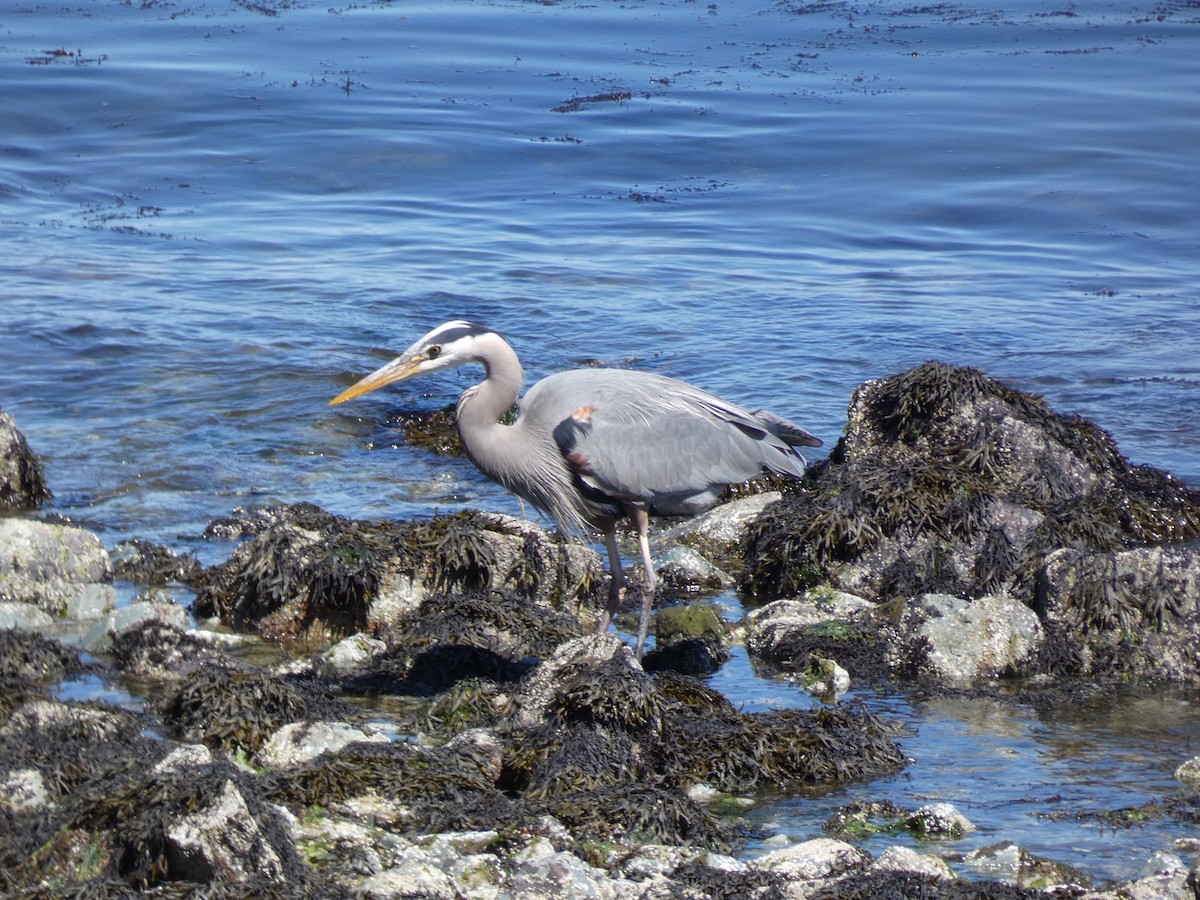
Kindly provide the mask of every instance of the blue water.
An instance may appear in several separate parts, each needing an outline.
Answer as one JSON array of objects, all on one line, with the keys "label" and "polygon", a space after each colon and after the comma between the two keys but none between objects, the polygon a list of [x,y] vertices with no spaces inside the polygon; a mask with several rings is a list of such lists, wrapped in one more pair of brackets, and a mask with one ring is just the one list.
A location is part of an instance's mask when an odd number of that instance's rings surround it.
[{"label": "blue water", "polygon": [[[100,530],[106,541],[149,537],[214,562],[229,550],[196,540],[206,523],[240,505],[309,500],[344,515],[404,517],[473,506],[519,513],[516,503],[468,464],[411,451],[386,421],[392,411],[444,407],[476,376],[460,370],[329,409],[327,399],[444,319],[476,317],[511,336],[532,379],[588,359],[681,375],[733,400],[773,409],[835,443],[854,386],[931,358],[977,366],[1108,428],[1128,456],[1200,484],[1200,200],[1200,11],[1191,3],[1150,0],[992,6],[766,2],[314,2],[47,0],[0,8],[0,399],[44,460],[57,512]],[[989,745],[954,715],[905,708],[922,755],[985,754]],[[1185,737],[1145,751],[1164,772],[1192,754]],[[727,685],[738,700],[785,688],[745,674]],[[1170,842],[1151,827],[1126,838],[1139,859]],[[1079,862],[1072,826],[1055,823],[1046,842]],[[997,810],[1015,792],[1004,769],[986,782]],[[1076,778],[1021,749],[1033,777]],[[907,790],[920,795],[938,765],[916,761]],[[1030,741],[1043,748],[1057,725],[1029,722]],[[998,824],[1020,834],[1029,817],[1018,807]]]}]

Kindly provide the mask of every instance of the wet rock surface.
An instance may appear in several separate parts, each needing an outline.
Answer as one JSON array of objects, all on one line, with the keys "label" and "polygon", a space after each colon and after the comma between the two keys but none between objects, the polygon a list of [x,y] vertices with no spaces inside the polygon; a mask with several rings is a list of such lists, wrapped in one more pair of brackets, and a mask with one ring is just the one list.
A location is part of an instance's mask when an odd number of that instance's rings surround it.
[{"label": "wet rock surface", "polygon": [[[931,363],[856,392],[847,437],[806,483],[737,500],[704,518],[658,532],[667,594],[644,667],[618,638],[589,633],[605,580],[597,555],[511,518],[473,512],[408,523],[345,520],[309,504],[238,512],[208,528],[211,539],[240,541],[226,561],[205,570],[193,557],[137,540],[110,549],[84,528],[0,518],[0,618],[23,627],[0,629],[0,893],[5,896],[404,897],[995,897],[1080,896],[1092,888],[1086,875],[1005,842],[956,855],[952,846],[977,825],[950,803],[850,803],[825,823],[826,836],[774,846],[753,861],[733,855],[759,832],[739,812],[757,796],[831,788],[899,773],[907,763],[898,728],[841,696],[851,684],[897,684],[927,694],[989,691],[999,678],[1025,681],[1024,702],[1117,678],[1195,679],[1193,647],[1200,595],[1198,496],[1161,473],[1129,466],[1104,432],[971,371]],[[742,636],[752,658],[822,697],[816,708],[744,712],[698,677],[719,669]],[[1166,853],[1111,896],[1194,897],[1196,874]],[[1180,767],[1181,792],[1168,802],[1111,813],[1104,823],[1118,828],[1157,816],[1200,823],[1193,765]],[[128,686],[141,700],[131,708],[56,698],[55,687],[83,675]],[[737,627],[702,598],[739,570],[742,587],[765,603]],[[868,833],[921,842],[871,855],[855,844]],[[149,590],[114,610],[110,601],[113,577]],[[78,625],[69,645],[47,637],[64,621]],[[179,585],[196,589],[191,610],[178,603]]]},{"label": "wet rock surface", "polygon": [[47,486],[40,461],[29,446],[28,442],[9,414],[0,407],[0,512],[34,509],[50,498],[51,494]]}]

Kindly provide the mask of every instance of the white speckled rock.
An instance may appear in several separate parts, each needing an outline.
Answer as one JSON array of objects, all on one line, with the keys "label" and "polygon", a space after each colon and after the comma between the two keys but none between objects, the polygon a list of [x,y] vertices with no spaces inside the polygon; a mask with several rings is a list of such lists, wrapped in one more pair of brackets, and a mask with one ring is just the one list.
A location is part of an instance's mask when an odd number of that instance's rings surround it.
[{"label": "white speckled rock", "polygon": [[870,865],[870,869],[876,871],[892,871],[912,873],[947,881],[956,877],[946,862],[939,857],[920,853],[910,848],[898,845],[894,845],[884,850]]},{"label": "white speckled rock", "polygon": [[764,854],[751,863],[755,868],[784,875],[792,879],[807,881],[833,876],[864,865],[868,859],[867,855],[849,843],[828,838],[817,838]]},{"label": "white speckled rock", "polygon": [[108,554],[98,537],[85,529],[22,519],[0,518],[0,600],[30,603],[54,616],[95,617],[111,606],[116,596],[111,584],[112,572]]},{"label": "white speckled rock", "polygon": [[289,723],[277,730],[259,750],[255,756],[255,764],[265,767],[283,769],[296,767],[326,752],[335,752],[354,742],[381,743],[389,742],[387,737],[372,730],[366,730],[341,722]]},{"label": "white speckled rock", "polygon": [[957,680],[996,676],[1011,668],[1016,668],[1040,647],[1043,631],[1036,614],[1019,601],[1006,595],[987,595],[969,602],[947,595],[926,593],[916,601],[925,620],[917,632],[929,642],[928,660],[935,673],[944,679]]}]

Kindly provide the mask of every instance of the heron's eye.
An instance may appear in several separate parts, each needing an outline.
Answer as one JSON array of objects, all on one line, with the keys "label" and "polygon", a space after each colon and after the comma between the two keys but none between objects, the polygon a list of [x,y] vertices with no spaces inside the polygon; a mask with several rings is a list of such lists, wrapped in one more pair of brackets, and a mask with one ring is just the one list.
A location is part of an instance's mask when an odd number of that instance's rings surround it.
[{"label": "heron's eye", "polygon": [[442,349],[440,345],[434,345],[427,350],[427,356],[429,359],[433,359],[437,358],[440,354]]}]

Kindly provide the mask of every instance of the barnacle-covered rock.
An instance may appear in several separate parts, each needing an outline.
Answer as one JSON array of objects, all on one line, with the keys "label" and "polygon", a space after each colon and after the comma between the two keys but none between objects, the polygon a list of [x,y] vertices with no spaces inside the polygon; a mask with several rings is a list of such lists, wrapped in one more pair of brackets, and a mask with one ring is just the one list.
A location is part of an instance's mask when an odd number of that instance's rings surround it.
[{"label": "barnacle-covered rock", "polygon": [[235,663],[220,651],[201,639],[184,631],[177,626],[150,617],[121,632],[113,638],[109,652],[117,668],[127,675],[142,681],[179,681],[206,667],[235,667]]},{"label": "barnacle-covered rock", "polygon": [[[787,598],[824,583],[878,602],[906,602],[921,594],[940,593],[971,600],[989,595],[1010,596],[1045,615],[1049,607],[1039,598],[1048,561],[1063,548],[1086,554],[1112,554],[1135,547],[1180,543],[1200,536],[1200,495],[1166,474],[1127,462],[1109,434],[1084,419],[1057,414],[1040,398],[1006,386],[973,369],[930,362],[899,375],[859,386],[852,399],[847,433],[827,462],[815,467],[811,485],[767,508],[749,528],[741,587],[761,599]],[[1149,614],[1125,609],[1119,592],[1101,591],[1098,604],[1081,598],[1094,629],[1084,642],[1105,644],[1131,622],[1139,630],[1172,615],[1171,589],[1149,585],[1156,594],[1143,600]],[[1037,653],[1029,653],[1016,674],[1032,673]]]},{"label": "barnacle-covered rock", "polygon": [[911,633],[923,643],[929,667],[937,676],[948,681],[962,681],[980,677],[987,678],[1029,670],[1041,648],[1044,632],[1033,610],[1005,594],[977,597],[971,603],[950,595],[924,594],[909,603],[907,613],[912,616]]},{"label": "barnacle-covered rock", "polygon": [[34,509],[50,498],[51,494],[46,485],[41,463],[30,448],[25,437],[16,427],[15,423],[9,414],[0,408],[0,510]]},{"label": "barnacle-covered rock", "polygon": [[137,584],[150,585],[164,585],[174,581],[189,585],[201,575],[202,567],[194,555],[177,553],[170,548],[144,540],[136,539],[119,542],[109,551],[114,577]]},{"label": "barnacle-covered rock", "polygon": [[298,811],[315,806],[337,807],[356,797],[373,796],[380,801],[373,817],[380,823],[402,832],[431,832],[513,828],[536,814],[533,806],[503,794],[470,755],[451,750],[421,749],[406,743],[369,743],[357,742],[332,753],[326,753],[290,771],[266,777],[267,796]]},{"label": "barnacle-covered rock", "polygon": [[437,593],[508,589],[530,599],[572,605],[593,594],[601,572],[597,553],[572,543],[556,543],[537,526],[505,516],[468,512],[411,522],[358,521],[340,518],[307,504],[292,508],[295,514],[277,514],[253,539],[237,547],[228,562],[206,572],[194,606],[198,615],[214,615],[235,628],[256,630],[265,637],[294,636],[317,625],[335,635],[377,630],[417,607],[425,597]]},{"label": "barnacle-covered rock", "polygon": [[1042,654],[1042,666],[1053,674],[1080,675],[1109,672],[1176,681],[1200,681],[1196,652],[1197,624],[1200,620],[1200,551],[1192,547],[1141,547],[1098,553],[1066,548],[1049,555],[1039,578],[1035,607],[1045,620],[1049,638]]},{"label": "barnacle-covered rock", "polygon": [[44,637],[36,633],[3,628],[0,632],[0,686],[14,686],[18,684],[45,685],[58,682],[67,676],[81,671],[83,667],[78,651],[66,647],[56,641]]},{"label": "barnacle-covered rock", "polygon": [[112,571],[108,555],[99,538],[87,529],[22,519],[0,518],[0,545],[6,549],[0,556],[0,600],[30,603],[54,616],[95,617],[113,605]]}]

